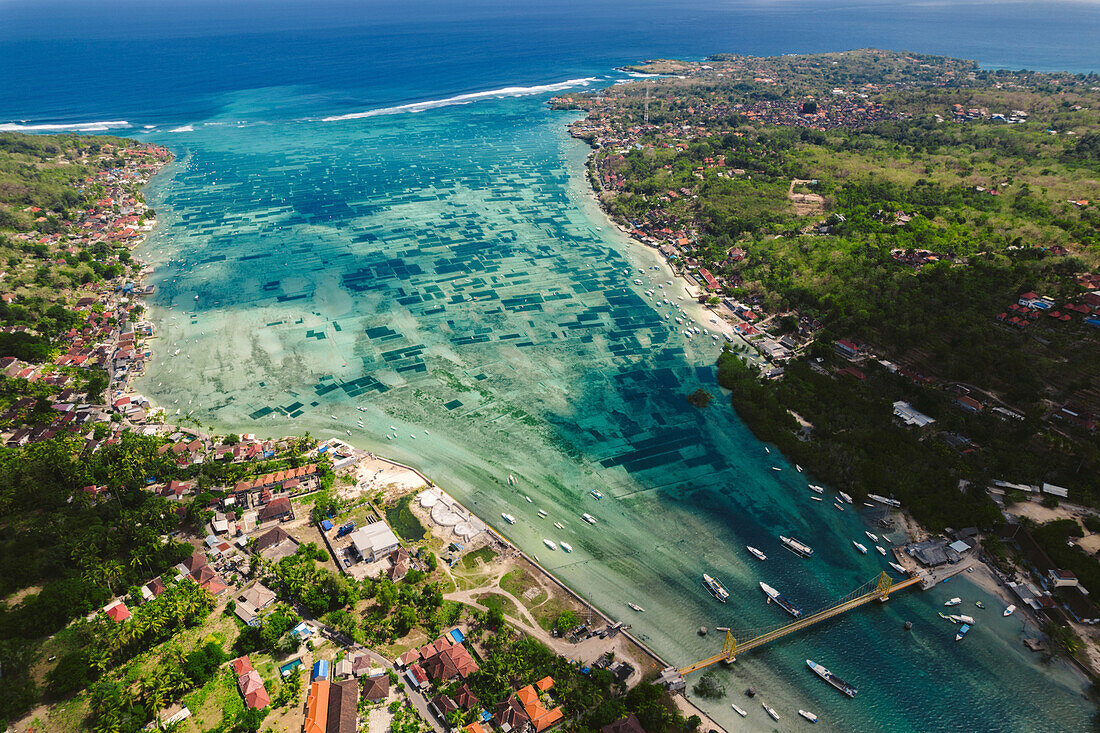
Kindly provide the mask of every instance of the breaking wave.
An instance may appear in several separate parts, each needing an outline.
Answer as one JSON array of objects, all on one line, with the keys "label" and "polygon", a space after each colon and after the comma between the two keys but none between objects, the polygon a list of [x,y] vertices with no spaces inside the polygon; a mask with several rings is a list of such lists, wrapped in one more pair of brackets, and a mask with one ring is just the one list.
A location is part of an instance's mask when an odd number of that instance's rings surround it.
[{"label": "breaking wave", "polygon": [[482,99],[523,96],[563,90],[578,86],[587,86],[597,80],[596,76],[569,80],[557,83],[524,87],[506,87],[501,89],[464,94],[444,99],[419,102],[355,113],[325,117],[321,120],[326,122],[365,118],[376,116],[418,112],[441,107],[471,103]]},{"label": "breaking wave", "polygon": [[72,123],[42,124],[30,124],[8,123],[0,124],[0,132],[38,132],[61,131],[94,132],[100,132],[118,128],[128,128],[132,125],[126,121],[100,121],[98,122]]}]

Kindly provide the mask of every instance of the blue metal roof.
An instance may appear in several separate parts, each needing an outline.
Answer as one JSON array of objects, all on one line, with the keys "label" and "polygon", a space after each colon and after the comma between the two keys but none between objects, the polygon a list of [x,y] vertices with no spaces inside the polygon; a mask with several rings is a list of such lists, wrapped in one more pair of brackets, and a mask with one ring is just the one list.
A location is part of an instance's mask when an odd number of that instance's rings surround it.
[{"label": "blue metal roof", "polygon": [[333,526],[332,522],[326,519],[321,522],[321,528],[326,531],[331,530]]},{"label": "blue metal roof", "polygon": [[313,679],[324,678],[328,678],[329,674],[329,664],[328,660],[322,660],[324,659],[316,661],[313,667],[312,677]]}]

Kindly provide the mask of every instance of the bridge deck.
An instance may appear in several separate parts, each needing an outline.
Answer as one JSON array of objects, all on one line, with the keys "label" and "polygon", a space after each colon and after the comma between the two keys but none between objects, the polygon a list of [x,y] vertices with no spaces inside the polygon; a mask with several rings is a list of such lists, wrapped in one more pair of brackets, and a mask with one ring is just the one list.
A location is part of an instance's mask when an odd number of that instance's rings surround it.
[{"label": "bridge deck", "polygon": [[[747,651],[764,644],[841,614],[877,599],[888,598],[891,593],[905,589],[919,583],[920,577],[912,577],[903,581],[891,585],[885,593],[877,588],[865,594],[828,608],[809,616],[797,620],[792,623],[761,635],[735,646],[736,653]],[[682,676],[724,660],[733,661],[733,657],[723,648],[723,652],[679,670]]]}]

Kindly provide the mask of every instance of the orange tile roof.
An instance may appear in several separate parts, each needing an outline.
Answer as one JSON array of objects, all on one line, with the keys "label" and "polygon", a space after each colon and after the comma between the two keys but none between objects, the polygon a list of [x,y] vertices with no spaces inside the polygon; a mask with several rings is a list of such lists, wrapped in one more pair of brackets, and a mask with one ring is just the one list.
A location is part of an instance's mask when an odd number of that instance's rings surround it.
[{"label": "orange tile roof", "polygon": [[462,729],[468,733],[486,733],[485,729],[481,725],[479,722],[473,722]]},{"label": "orange tile roof", "polygon": [[307,701],[307,713],[304,726],[304,733],[326,733],[327,721],[329,690],[330,683],[326,680],[317,680],[312,683]]},{"label": "orange tile roof", "polygon": [[547,676],[537,682],[535,686],[541,691],[545,691],[553,687],[554,681],[551,676]]}]

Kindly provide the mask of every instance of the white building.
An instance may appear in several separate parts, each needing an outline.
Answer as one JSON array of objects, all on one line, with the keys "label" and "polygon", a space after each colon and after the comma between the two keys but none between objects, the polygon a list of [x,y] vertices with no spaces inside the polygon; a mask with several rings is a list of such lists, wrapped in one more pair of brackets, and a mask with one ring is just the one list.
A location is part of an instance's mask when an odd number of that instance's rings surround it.
[{"label": "white building", "polygon": [[356,552],[367,562],[373,562],[386,556],[399,547],[399,541],[397,537],[384,521],[378,521],[355,530],[351,535],[351,542]]},{"label": "white building", "polygon": [[894,415],[907,425],[912,426],[924,427],[936,421],[934,419],[916,410],[908,402],[898,401],[893,404],[893,408]]}]

